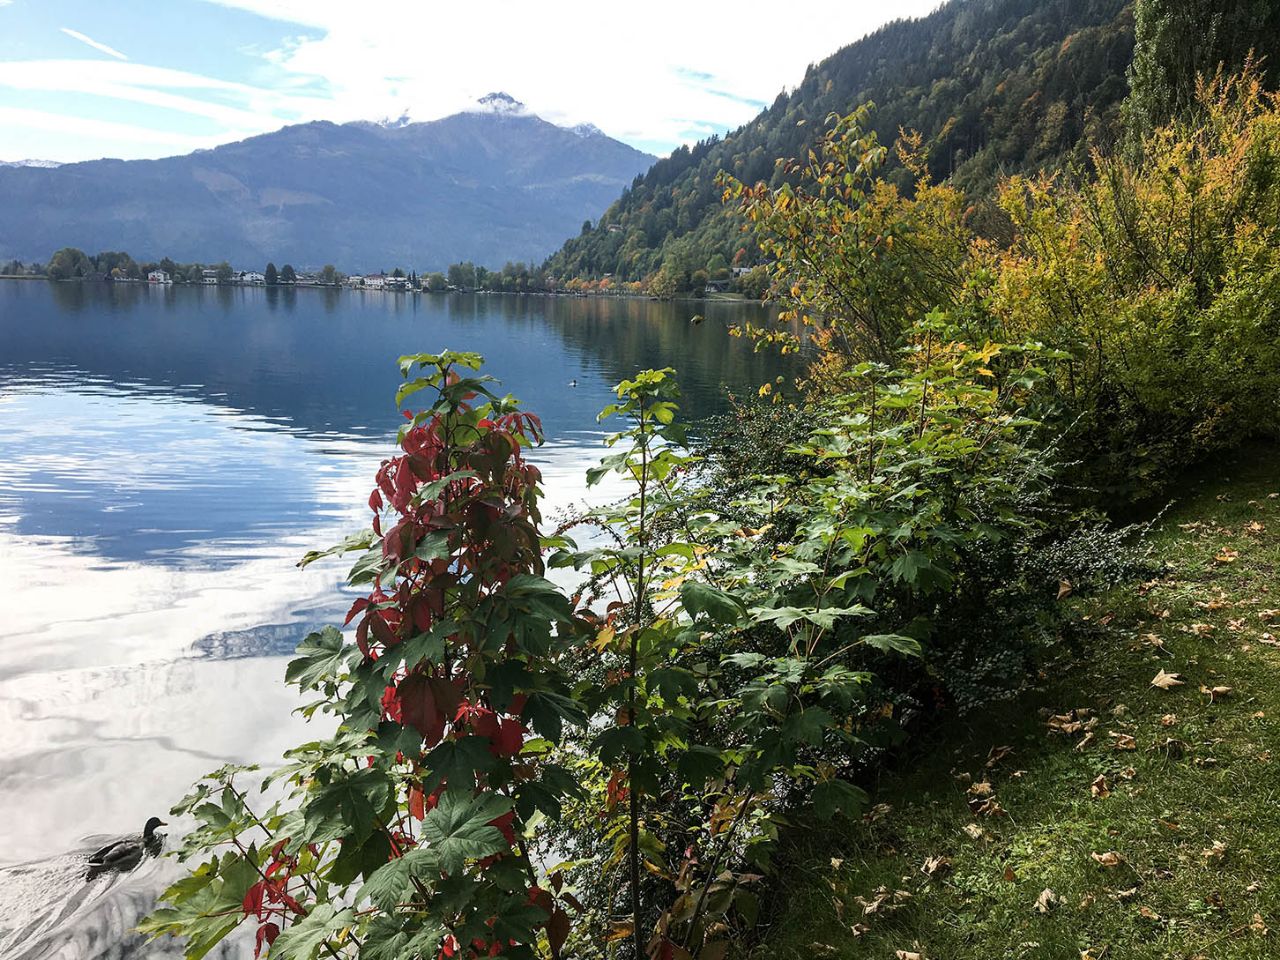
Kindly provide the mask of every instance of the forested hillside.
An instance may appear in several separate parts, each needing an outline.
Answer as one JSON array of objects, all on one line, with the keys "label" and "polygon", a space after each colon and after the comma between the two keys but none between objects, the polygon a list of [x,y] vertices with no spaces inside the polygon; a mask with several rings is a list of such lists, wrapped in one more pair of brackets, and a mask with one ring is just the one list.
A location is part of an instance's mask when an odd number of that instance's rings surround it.
[{"label": "forested hillside", "polygon": [[866,100],[877,104],[872,123],[882,141],[891,144],[901,126],[921,133],[935,177],[953,176],[955,183],[973,195],[993,186],[1001,173],[1060,167],[1067,158],[1083,156],[1085,137],[1108,139],[1128,88],[1126,72],[1135,51],[1132,0],[953,0],[925,18],[892,23],[810,68],[796,91],[779,96],[770,109],[730,135],[679,149],[636,179],[593,229],[568,241],[547,265],[559,277],[614,275],[621,279],[639,279],[655,273],[665,262],[686,284],[691,274],[704,269],[713,275],[736,263],[751,263],[758,254],[751,238],[741,233],[739,220],[725,212],[715,177],[724,169],[746,183],[780,180],[775,158],[801,156],[833,112],[845,113]]}]

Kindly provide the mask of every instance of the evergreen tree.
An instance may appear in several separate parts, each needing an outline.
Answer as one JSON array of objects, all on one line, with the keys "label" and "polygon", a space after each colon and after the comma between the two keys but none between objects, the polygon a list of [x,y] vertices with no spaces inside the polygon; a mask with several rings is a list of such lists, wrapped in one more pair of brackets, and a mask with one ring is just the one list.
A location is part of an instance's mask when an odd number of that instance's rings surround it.
[{"label": "evergreen tree", "polygon": [[269,262],[266,267],[264,276],[266,285],[276,285],[279,279],[276,267],[273,262]]},{"label": "evergreen tree", "polygon": [[1276,31],[1280,24],[1280,4],[1270,0],[1137,0],[1135,7],[1135,55],[1129,73],[1131,92],[1124,111],[1130,134],[1137,138],[1172,119],[1187,119],[1194,108],[1197,81],[1200,76],[1211,77],[1221,66],[1225,73],[1237,72],[1249,56],[1270,58],[1277,50]]},{"label": "evergreen tree", "polygon": [[294,269],[291,264],[285,264],[280,272],[279,281],[286,284],[292,284],[296,282],[297,277]]}]

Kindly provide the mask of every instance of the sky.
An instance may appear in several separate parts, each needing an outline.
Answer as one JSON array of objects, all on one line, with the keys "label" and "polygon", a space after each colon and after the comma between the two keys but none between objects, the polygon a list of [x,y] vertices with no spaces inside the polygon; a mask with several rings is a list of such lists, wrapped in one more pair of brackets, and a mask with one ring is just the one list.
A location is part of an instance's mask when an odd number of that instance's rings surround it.
[{"label": "sky", "polygon": [[565,125],[591,122],[612,136],[655,155],[738,126],[802,80],[806,67],[893,19],[926,15],[940,0],[810,0],[796,25],[776,0],[649,0],[643,4],[600,0],[472,0],[445,4],[428,0],[0,0],[0,160],[76,161],[101,157],[150,158],[186,153],[312,120],[430,120],[467,109],[489,91],[506,91],[544,118]]}]

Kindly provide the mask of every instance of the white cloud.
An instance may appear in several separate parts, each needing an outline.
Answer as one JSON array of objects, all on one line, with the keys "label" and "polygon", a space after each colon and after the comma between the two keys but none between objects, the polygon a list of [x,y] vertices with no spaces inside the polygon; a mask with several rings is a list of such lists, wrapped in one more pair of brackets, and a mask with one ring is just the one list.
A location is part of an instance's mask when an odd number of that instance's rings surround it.
[{"label": "white cloud", "polygon": [[68,36],[81,42],[101,52],[120,60],[127,61],[130,57],[105,44],[95,40],[80,32],[66,27],[60,27],[61,31]]},{"label": "white cloud", "polygon": [[0,62],[0,86],[17,90],[83,94],[127,101],[202,117],[230,128],[260,131],[277,128],[283,122],[278,115],[296,115],[300,109],[301,98],[184,71],[133,63],[86,60],[30,60]]},{"label": "white cloud", "polygon": [[[225,132],[214,135],[197,136],[148,128],[136,125],[17,107],[0,106],[0,129],[5,129],[7,138],[18,140],[18,131],[26,130],[77,137],[94,142],[95,146],[105,143],[141,148],[127,151],[130,156],[164,156],[206,148],[250,135],[256,131]],[[56,159],[71,162],[103,156],[100,150],[91,149],[76,156],[60,151]],[[36,145],[22,153],[41,159],[51,159]]]},{"label": "white cloud", "polygon": [[[0,117],[24,130],[84,131],[83,143],[63,135],[54,160],[86,159],[107,144],[93,142],[95,128],[118,157],[155,156],[274,130],[290,122],[372,120],[408,114],[414,120],[429,120],[463,110],[489,91],[503,90],[523,100],[532,111],[558,124],[594,123],[612,136],[659,151],[746,123],[782,90],[799,84],[807,67],[893,18],[926,14],[939,0],[897,0],[888,5],[860,0],[820,0],[805,11],[805,28],[789,28],[773,0],[740,0],[732,5],[655,0],[641,8],[590,0],[559,0],[553,5],[504,0],[467,4],[428,4],[418,0],[367,0],[354,15],[349,0],[205,0],[216,5],[250,11],[281,23],[280,40],[268,46],[240,47],[239,53],[263,58],[257,86],[130,61],[125,54],[67,27],[62,32],[115,59],[55,59],[0,62],[0,88],[91,97],[92,120],[82,106],[68,108],[69,117],[10,107]],[[100,97],[153,108],[142,127],[135,109],[124,123]]]},{"label": "white cloud", "polygon": [[890,5],[852,0],[824,0],[804,11],[805,27],[791,27],[773,0],[741,0],[733,5],[656,0],[641,7],[588,0],[561,0],[553,5],[501,0],[480,4],[426,4],[416,0],[386,0],[364,4],[355,16],[347,0],[208,0],[319,30],[322,37],[293,39],[267,55],[274,64],[291,73],[324,79],[333,97],[311,116],[339,121],[397,116],[406,109],[414,119],[429,119],[457,111],[491,90],[505,90],[526,102],[534,112],[561,123],[594,122],[612,135],[635,142],[678,143],[746,122],[785,87],[796,86],[808,66],[895,17],[923,15],[937,6],[938,0],[898,0]]}]

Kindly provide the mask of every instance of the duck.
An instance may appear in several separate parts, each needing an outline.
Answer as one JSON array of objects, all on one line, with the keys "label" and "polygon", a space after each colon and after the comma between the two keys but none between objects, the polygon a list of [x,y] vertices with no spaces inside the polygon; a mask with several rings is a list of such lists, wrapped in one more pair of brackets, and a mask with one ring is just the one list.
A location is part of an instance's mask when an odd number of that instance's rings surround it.
[{"label": "duck", "polygon": [[568,386],[573,387],[578,387],[578,380],[575,378],[569,381]]},{"label": "duck", "polygon": [[147,820],[141,835],[131,835],[117,839],[89,855],[88,860],[88,880],[107,872],[127,872],[134,869],[148,855],[158,853],[163,839],[156,835],[156,830],[167,823],[154,816]]}]

